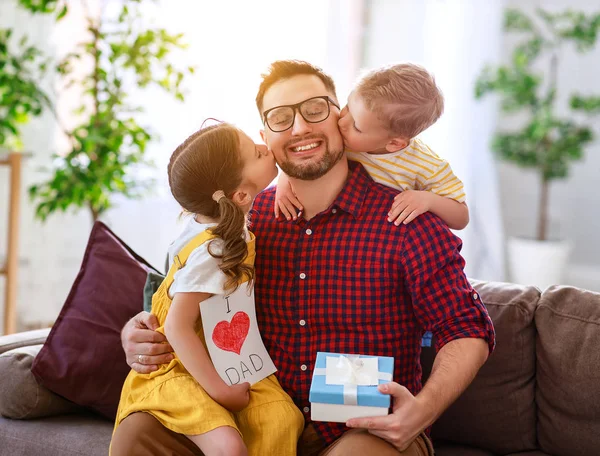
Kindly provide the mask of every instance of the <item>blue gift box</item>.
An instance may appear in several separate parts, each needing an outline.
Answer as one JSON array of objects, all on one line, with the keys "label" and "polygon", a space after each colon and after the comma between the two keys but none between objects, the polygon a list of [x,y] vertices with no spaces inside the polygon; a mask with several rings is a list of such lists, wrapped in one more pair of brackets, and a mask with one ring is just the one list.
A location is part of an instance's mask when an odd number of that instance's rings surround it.
[{"label": "blue gift box", "polygon": [[344,358],[349,371],[354,371],[359,375],[362,368],[353,367],[368,362],[364,359],[376,359],[376,380],[378,384],[386,383],[392,380],[393,376],[394,361],[393,357],[381,357],[366,355],[351,355],[323,352],[318,352],[312,379],[309,397],[311,404],[311,419],[315,421],[329,421],[344,422],[354,417],[387,415],[391,400],[390,396],[379,392],[376,385],[361,385],[352,380],[348,380],[341,384],[327,384],[327,375],[328,357],[330,366],[338,359]]}]

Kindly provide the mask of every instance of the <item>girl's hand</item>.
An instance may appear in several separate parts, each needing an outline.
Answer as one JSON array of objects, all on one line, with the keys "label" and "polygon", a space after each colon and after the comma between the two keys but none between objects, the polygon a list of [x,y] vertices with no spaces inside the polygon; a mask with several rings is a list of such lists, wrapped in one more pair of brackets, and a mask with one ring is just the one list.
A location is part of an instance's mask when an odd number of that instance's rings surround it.
[{"label": "girl's hand", "polygon": [[[280,213],[289,221],[290,219],[296,220],[299,214],[303,209],[302,205],[290,189],[287,191],[280,191],[278,186],[278,189],[276,190],[275,209],[275,217],[278,218]],[[297,213],[296,208],[298,211]]]},{"label": "girl's hand", "polygon": [[418,216],[430,210],[432,193],[428,191],[407,190],[398,194],[395,198],[390,211],[388,214],[388,221],[393,223],[397,226],[402,223],[407,224],[414,220]]},{"label": "girl's hand", "polygon": [[238,412],[245,408],[249,402],[249,394],[250,384],[246,381],[245,383],[237,384],[229,386],[224,392],[222,397],[217,399],[219,403],[232,412]]},{"label": "girl's hand", "polygon": [[277,219],[281,213],[288,220],[292,219],[296,220],[299,214],[296,209],[301,212],[303,209],[302,205],[296,196],[286,175],[282,173],[279,177],[276,189],[274,208],[274,214]]}]

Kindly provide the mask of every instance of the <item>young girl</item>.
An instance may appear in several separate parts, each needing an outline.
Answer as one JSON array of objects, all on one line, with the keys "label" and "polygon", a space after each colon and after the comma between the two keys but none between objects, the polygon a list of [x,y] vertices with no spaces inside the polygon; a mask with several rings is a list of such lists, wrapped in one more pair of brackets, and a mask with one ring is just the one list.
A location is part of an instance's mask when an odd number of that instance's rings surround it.
[{"label": "young girl", "polygon": [[172,193],[183,209],[191,214],[189,222],[180,237],[171,245],[169,256],[172,265],[166,277],[153,297],[152,312],[158,319],[161,331],[174,349],[175,357],[170,363],[149,374],[129,373],[123,388],[114,429],[131,413],[148,412],[170,430],[185,435],[196,444],[205,455],[295,455],[297,442],[304,425],[304,417],[280,386],[275,376],[271,375],[250,387],[248,383],[229,385],[223,381],[215,369],[208,354],[200,320],[200,303],[215,294],[230,293],[239,286],[252,286],[254,278],[254,237],[246,228],[246,217],[255,196],[278,175],[274,159],[264,145],[255,145],[247,135],[229,124],[223,123],[197,131],[174,151],[168,167],[169,182]]}]

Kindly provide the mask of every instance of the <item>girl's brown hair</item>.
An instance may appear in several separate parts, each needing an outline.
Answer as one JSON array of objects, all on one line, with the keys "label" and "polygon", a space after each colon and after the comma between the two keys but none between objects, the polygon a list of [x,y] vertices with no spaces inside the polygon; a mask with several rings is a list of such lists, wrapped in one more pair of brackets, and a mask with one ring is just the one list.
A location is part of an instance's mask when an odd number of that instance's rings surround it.
[{"label": "girl's brown hair", "polygon": [[[223,246],[221,254],[212,253],[209,244],[209,252],[213,257],[221,259],[220,269],[229,277],[224,286],[226,291],[234,291],[243,280],[247,279],[250,287],[254,280],[254,267],[243,263],[248,254],[245,236],[246,219],[244,211],[230,198],[242,182],[243,163],[240,152],[240,138],[238,129],[228,123],[220,123],[199,130],[186,139],[172,154],[168,167],[168,177],[172,194],[185,211],[219,220],[217,226],[211,229],[212,233],[223,240]],[[219,190],[223,191],[225,195],[217,204],[212,195]]]}]

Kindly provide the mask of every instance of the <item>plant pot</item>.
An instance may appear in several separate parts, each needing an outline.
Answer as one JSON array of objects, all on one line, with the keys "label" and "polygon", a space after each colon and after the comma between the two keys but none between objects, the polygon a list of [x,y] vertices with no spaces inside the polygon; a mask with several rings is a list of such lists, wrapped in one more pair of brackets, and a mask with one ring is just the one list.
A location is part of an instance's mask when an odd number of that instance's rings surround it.
[{"label": "plant pot", "polygon": [[534,285],[543,290],[552,285],[563,283],[563,275],[568,257],[571,249],[571,244],[567,241],[541,241],[523,238],[511,237],[508,241],[508,253],[509,273],[511,281],[525,285]]}]

